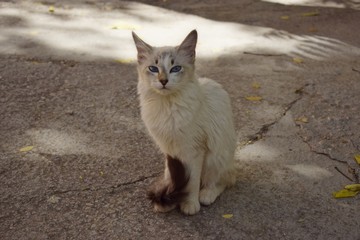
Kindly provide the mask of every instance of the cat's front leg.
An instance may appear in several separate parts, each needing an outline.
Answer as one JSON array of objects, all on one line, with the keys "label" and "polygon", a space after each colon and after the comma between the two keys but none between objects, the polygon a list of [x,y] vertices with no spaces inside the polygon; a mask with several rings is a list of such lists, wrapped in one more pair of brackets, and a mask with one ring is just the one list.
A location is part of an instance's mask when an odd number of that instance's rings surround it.
[{"label": "cat's front leg", "polygon": [[188,194],[187,198],[182,202],[180,204],[180,208],[183,213],[187,215],[193,215],[200,210],[199,195],[201,176],[202,167],[204,156],[204,152],[196,152],[192,154],[187,154],[187,156],[184,160],[184,164],[187,166],[187,170],[190,175],[189,181],[186,187],[186,191]]}]

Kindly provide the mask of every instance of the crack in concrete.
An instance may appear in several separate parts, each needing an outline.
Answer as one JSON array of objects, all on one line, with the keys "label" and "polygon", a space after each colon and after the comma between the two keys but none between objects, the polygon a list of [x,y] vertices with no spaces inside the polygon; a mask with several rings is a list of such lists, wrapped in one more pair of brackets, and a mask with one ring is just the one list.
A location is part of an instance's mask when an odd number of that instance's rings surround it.
[{"label": "crack in concrete", "polygon": [[[305,87],[309,85],[309,83],[305,84],[300,88],[295,91],[295,93],[299,94],[299,97],[294,100],[288,104],[286,106],[280,118],[279,118],[274,121],[269,123],[262,126],[260,130],[253,135],[249,136],[248,139],[247,144],[252,144],[259,140],[261,140],[268,131],[269,131],[270,127],[274,125],[280,121],[295,104],[303,98],[303,92]],[[347,164],[347,161],[335,158],[329,154],[324,152],[317,151],[313,149],[309,142],[307,142],[298,132],[298,135],[303,142],[309,147],[310,151],[316,154],[325,156],[330,159],[338,162]],[[295,125],[298,127],[299,129],[299,125]]]},{"label": "crack in concrete", "polygon": [[345,174],[338,168],[335,166],[334,168],[341,174],[346,178],[352,182],[357,183],[359,183],[360,181],[360,168],[358,165],[351,162],[350,161],[342,160],[335,158],[328,153],[318,151],[313,149],[313,148],[308,141],[306,141],[298,132],[298,135],[303,142],[309,147],[310,151],[316,154],[324,156],[331,160],[341,163],[345,164],[347,165],[348,173],[352,174],[352,178],[351,178]]},{"label": "crack in concrete", "polygon": [[342,160],[335,158],[328,153],[324,152],[321,152],[314,149],[309,142],[305,140],[303,136],[301,136],[298,132],[298,135],[303,142],[309,147],[310,151],[316,154],[325,156],[331,160],[336,161],[338,162],[347,164],[347,161],[343,160]]},{"label": "crack in concrete", "polygon": [[135,180],[118,184],[112,186],[106,187],[93,188],[89,187],[84,188],[80,189],[75,189],[61,190],[55,191],[51,194],[53,195],[57,195],[69,193],[80,192],[84,192],[88,191],[93,192],[98,191],[109,190],[112,192],[116,189],[121,187],[126,186],[132,185],[137,183],[142,182],[148,179],[155,178],[153,177],[158,177],[161,172],[158,172],[149,176],[145,176]]},{"label": "crack in concrete", "polygon": [[248,136],[247,144],[246,145],[255,143],[257,141],[263,138],[264,135],[269,131],[270,127],[274,125],[280,121],[295,104],[303,98],[303,91],[305,87],[309,85],[308,82],[294,92],[300,96],[297,98],[285,106],[285,107],[280,117],[274,121],[263,125],[260,129],[259,131],[252,135]]},{"label": "crack in concrete", "polygon": [[80,63],[77,61],[71,60],[59,59],[48,57],[49,58],[33,57],[22,56],[18,57],[11,58],[13,59],[28,62],[36,63],[60,65],[61,66],[73,67]]},{"label": "crack in concrete", "polygon": [[[259,131],[252,135],[248,136],[248,138],[247,145],[255,143],[257,141],[262,139],[265,134],[269,131],[270,127],[274,125],[280,121],[295,104],[303,98],[303,91],[305,87],[309,85],[308,82],[294,92],[300,96],[298,97],[288,104],[285,107],[280,117],[274,121],[263,125],[260,129]],[[72,189],[60,191],[56,191],[52,194],[56,195],[61,194],[65,194],[71,192],[97,191],[107,190],[111,190],[112,191],[117,188],[134,184],[144,181],[151,178],[157,177],[162,172],[158,172],[151,175],[150,176],[142,177],[136,180],[123,183],[108,187],[100,188],[93,188],[89,187],[81,189]],[[320,153],[320,152],[317,154],[321,154],[327,156],[331,158],[331,156],[325,153]],[[310,148],[311,150],[312,151],[316,153],[315,151]],[[336,160],[338,159],[334,159],[332,160]]]}]

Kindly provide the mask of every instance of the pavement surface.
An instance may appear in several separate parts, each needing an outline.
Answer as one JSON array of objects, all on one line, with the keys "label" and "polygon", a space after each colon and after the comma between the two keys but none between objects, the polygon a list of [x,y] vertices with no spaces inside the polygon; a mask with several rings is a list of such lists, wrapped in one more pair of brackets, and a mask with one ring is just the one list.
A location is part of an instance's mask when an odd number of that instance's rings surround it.
[{"label": "pavement surface", "polygon": [[[0,1],[0,239],[274,239],[360,239],[359,196],[345,199],[334,199],[331,194],[352,182],[336,171],[335,167],[354,179],[347,169],[360,170],[353,159],[355,154],[360,154],[360,40],[359,36],[360,8],[358,1],[294,1],[297,5],[286,5],[292,1],[211,0],[207,1],[173,0],[132,2],[115,1],[48,1]],[[231,96],[238,139],[236,158],[238,177],[236,185],[222,194],[212,206],[202,208],[197,215],[189,217],[177,210],[164,214],[154,213],[145,195],[146,189],[163,171],[163,157],[147,134],[140,117],[136,91],[135,48],[130,37],[133,30],[150,44],[159,46],[178,44],[192,28],[199,31],[197,68],[199,75],[209,77],[221,83]]]}]

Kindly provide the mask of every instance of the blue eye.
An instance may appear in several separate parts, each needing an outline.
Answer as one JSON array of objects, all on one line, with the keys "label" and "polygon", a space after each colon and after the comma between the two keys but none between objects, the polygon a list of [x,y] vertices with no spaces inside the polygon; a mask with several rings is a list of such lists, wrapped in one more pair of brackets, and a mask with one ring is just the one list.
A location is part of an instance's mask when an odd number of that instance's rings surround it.
[{"label": "blue eye", "polygon": [[175,73],[181,71],[182,67],[180,66],[173,66],[175,67],[171,68],[170,73]]},{"label": "blue eye", "polygon": [[156,73],[160,72],[159,71],[159,69],[155,66],[149,66],[148,68],[151,72]]}]

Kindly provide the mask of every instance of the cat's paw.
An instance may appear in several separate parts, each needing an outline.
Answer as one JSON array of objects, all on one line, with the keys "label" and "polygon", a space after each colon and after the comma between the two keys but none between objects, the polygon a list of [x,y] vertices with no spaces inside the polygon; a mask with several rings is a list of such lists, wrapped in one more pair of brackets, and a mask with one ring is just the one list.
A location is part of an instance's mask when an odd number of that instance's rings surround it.
[{"label": "cat's paw", "polygon": [[200,209],[200,205],[199,201],[195,200],[197,201],[187,201],[183,202],[180,204],[180,208],[183,213],[187,215],[193,215],[199,211]]},{"label": "cat's paw", "polygon": [[209,188],[205,188],[200,191],[199,198],[200,203],[207,206],[208,205],[212,204],[216,199],[218,195],[216,189]]}]

